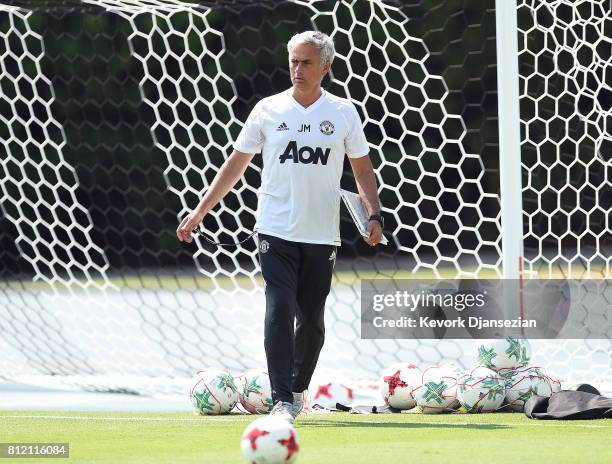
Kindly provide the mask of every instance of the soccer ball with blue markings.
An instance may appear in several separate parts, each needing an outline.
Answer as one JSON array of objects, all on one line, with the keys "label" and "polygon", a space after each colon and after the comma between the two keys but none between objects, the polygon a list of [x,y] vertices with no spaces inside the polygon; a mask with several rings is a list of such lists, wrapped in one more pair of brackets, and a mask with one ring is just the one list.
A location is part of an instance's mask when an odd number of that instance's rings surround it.
[{"label": "soccer ball with blue markings", "polygon": [[216,415],[229,413],[235,406],[239,399],[239,394],[233,376],[226,369],[213,368],[196,372],[192,379],[189,394],[192,405],[195,412],[202,415]]},{"label": "soccer ball with blue markings", "polygon": [[506,394],[505,379],[494,371],[483,366],[479,366],[460,377],[457,383],[457,398],[461,405],[468,413],[491,412],[496,411],[502,407]]},{"label": "soccer ball with blue markings", "polygon": [[254,414],[265,414],[269,412],[273,406],[270,381],[268,373],[262,369],[255,369],[246,372],[241,378],[241,383],[239,386],[240,402],[247,411]]},{"label": "soccer ball with blue markings", "polygon": [[542,368],[536,367],[519,368],[506,378],[506,402],[513,410],[522,412],[526,401],[534,396],[543,397],[550,397],[553,392],[553,388],[548,377]]},{"label": "soccer ball with blue markings", "polygon": [[530,348],[527,340],[518,338],[508,337],[503,339],[481,340],[477,345],[477,362],[482,365],[490,369],[496,370],[503,369],[514,369],[528,365],[530,354]]},{"label": "soccer ball with blue markings", "polygon": [[422,413],[427,414],[431,414],[447,412],[460,406],[456,396],[457,390],[457,382],[462,372],[458,367],[452,364],[442,364],[427,368],[423,372],[422,381],[422,385],[413,392],[413,396]]}]

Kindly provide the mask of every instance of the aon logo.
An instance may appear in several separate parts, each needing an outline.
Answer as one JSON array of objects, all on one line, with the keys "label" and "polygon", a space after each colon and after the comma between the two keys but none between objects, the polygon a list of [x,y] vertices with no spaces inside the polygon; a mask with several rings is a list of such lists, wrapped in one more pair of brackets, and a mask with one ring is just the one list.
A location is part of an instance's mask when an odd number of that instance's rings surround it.
[{"label": "aon logo", "polygon": [[314,148],[307,146],[305,146],[298,148],[296,141],[290,141],[287,146],[283,154],[279,157],[281,165],[288,160],[292,160],[293,163],[316,164],[326,165],[330,154],[331,148],[327,148],[324,150],[319,147]]}]

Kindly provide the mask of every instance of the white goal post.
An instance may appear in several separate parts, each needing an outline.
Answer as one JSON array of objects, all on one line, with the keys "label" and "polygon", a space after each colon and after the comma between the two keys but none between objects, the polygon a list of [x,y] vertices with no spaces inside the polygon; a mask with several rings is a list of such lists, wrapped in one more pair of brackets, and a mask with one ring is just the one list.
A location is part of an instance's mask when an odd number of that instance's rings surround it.
[{"label": "white goal post", "polygon": [[522,257],[522,243],[523,231],[522,210],[521,151],[519,92],[517,7],[512,2],[496,0],[495,4],[496,28],[496,49],[498,57],[517,57],[517,59],[497,59],[499,142],[500,182],[501,224],[503,259],[503,278],[508,279],[519,279],[519,261]]}]

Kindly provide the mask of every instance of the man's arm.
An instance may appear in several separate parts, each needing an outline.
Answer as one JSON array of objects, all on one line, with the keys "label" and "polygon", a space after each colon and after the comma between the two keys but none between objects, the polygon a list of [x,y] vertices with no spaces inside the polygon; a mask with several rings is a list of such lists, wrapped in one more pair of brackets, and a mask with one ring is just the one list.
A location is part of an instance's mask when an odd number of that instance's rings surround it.
[{"label": "man's arm", "polygon": [[234,150],[230,156],[224,163],[215,177],[211,185],[195,209],[182,220],[176,232],[179,240],[191,243],[193,239],[192,232],[202,221],[208,212],[220,202],[235,185],[246,170],[254,155],[244,153]]},{"label": "man's arm", "polygon": [[[378,197],[376,180],[373,168],[369,156],[364,156],[357,158],[349,158],[355,178],[359,194],[369,214],[369,215],[380,214],[380,206]],[[380,242],[382,235],[382,225],[377,221],[371,221],[368,225],[368,235],[363,239],[369,244],[373,246]]]}]

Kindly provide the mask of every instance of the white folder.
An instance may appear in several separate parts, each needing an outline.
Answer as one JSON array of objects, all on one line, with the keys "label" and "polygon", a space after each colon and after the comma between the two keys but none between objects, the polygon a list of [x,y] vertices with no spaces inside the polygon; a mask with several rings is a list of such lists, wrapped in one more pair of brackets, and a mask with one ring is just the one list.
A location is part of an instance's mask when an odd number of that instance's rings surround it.
[{"label": "white folder", "polygon": [[[362,236],[366,236],[369,219],[369,215],[358,194],[346,190],[340,189],[340,194],[358,230]],[[388,241],[383,233],[380,244],[387,245]]]}]

